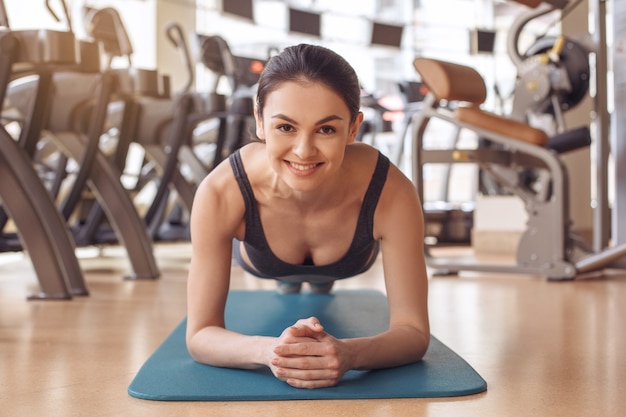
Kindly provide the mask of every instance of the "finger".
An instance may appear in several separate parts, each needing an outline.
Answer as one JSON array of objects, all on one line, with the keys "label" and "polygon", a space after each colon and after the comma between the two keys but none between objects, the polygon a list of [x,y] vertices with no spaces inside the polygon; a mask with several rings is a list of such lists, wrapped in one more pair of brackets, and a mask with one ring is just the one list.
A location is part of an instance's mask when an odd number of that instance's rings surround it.
[{"label": "finger", "polygon": [[292,328],[299,329],[309,329],[314,331],[319,332],[323,331],[323,327],[320,322],[316,317],[312,317],[305,319],[301,319],[296,322]]},{"label": "finger", "polygon": [[323,337],[324,333],[317,332],[307,327],[298,328],[296,327],[291,327],[286,330],[284,334],[285,338],[293,340],[298,339],[307,339],[315,341],[320,339]]},{"label": "finger", "polygon": [[303,370],[284,368],[277,368],[276,372],[276,376],[280,379],[295,387],[304,388],[318,388],[320,387],[336,385],[340,378],[340,373],[336,370],[325,369],[319,370]]},{"label": "finger", "polygon": [[319,343],[319,341],[313,338],[307,337],[302,337],[294,336],[288,333],[283,335],[276,345],[274,346],[274,352],[278,346],[286,346],[299,344],[314,343]]},{"label": "finger", "polygon": [[321,388],[332,387],[338,384],[339,380],[337,379],[315,380],[301,380],[290,378],[284,381],[292,387],[303,389],[314,389]]},{"label": "finger", "polygon": [[285,330],[285,334],[294,337],[302,337],[311,338],[319,340],[324,337],[325,333],[322,326],[318,324],[319,325],[312,326],[309,324],[305,325],[297,324]]},{"label": "finger", "polygon": [[307,326],[308,327],[317,331],[322,331],[323,327],[321,323],[318,318],[313,316],[306,319],[302,320]]},{"label": "finger", "polygon": [[303,340],[301,339],[293,342],[288,339],[284,341],[284,343],[279,344],[274,347],[274,353],[281,356],[302,356],[306,357],[311,356],[323,356],[331,354],[329,347],[325,344],[321,343],[317,340],[308,338]]},{"label": "finger", "polygon": [[336,385],[340,381],[334,378],[326,379],[323,378],[319,379],[300,379],[287,376],[289,374],[288,370],[281,368],[276,368],[274,371],[274,376],[279,380],[284,382],[293,387],[297,388],[301,388],[310,389],[317,388],[330,387]]},{"label": "finger", "polygon": [[308,371],[317,370],[336,370],[340,369],[340,364],[339,359],[335,356],[307,356],[285,355],[277,355],[278,356],[273,357],[271,362],[272,366],[279,368]]}]

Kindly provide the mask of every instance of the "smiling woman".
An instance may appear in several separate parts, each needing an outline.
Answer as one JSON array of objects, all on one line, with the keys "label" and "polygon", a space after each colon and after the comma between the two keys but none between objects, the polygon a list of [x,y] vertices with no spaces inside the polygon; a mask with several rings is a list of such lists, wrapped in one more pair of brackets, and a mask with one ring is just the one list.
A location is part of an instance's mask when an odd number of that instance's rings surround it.
[{"label": "smiling woman", "polygon": [[[338,94],[323,84],[298,81],[285,81],[279,90],[270,95],[265,102],[263,116],[257,115],[257,136],[266,143],[267,152],[272,168],[288,186],[288,192],[313,190],[319,187],[334,187],[341,181],[333,181],[335,176],[340,175],[347,144],[353,143],[362,120],[362,114],[352,123],[350,113]],[[315,106],[303,106],[302,103],[315,103]]]},{"label": "smiling woman", "polygon": [[[188,283],[187,347],[196,361],[216,366],[247,368],[269,367],[276,377],[296,387],[313,388],[335,385],[348,370],[392,367],[421,360],[428,346],[430,334],[427,307],[427,281],[423,251],[423,218],[416,190],[411,182],[375,148],[354,141],[362,121],[359,82],[354,70],[341,56],[326,48],[303,44],[288,48],[270,60],[260,77],[255,113],[257,141],[244,146],[208,175],[197,191],[191,218],[192,254]],[[381,250],[390,314],[388,330],[368,338],[338,339],[327,333],[317,317],[303,318],[276,337],[247,336],[228,330],[224,321],[224,308],[229,289],[231,260],[233,253],[244,269],[261,278],[277,279],[280,292],[299,292],[303,282],[308,282],[313,293],[330,292],[334,281],[367,272]]]}]

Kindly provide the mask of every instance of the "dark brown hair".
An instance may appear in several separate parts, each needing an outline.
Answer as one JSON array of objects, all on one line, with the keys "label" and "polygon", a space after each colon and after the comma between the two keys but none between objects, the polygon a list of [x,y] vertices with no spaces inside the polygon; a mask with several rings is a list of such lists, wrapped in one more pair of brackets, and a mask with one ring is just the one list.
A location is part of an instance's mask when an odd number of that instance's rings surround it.
[{"label": "dark brown hair", "polygon": [[342,97],[350,112],[351,122],[355,121],[360,108],[360,86],[357,75],[353,68],[345,59],[335,52],[325,47],[307,44],[299,44],[285,49],[279,54],[271,58],[261,74],[258,85],[256,102],[258,114],[262,116],[263,109],[267,95],[278,88],[283,83],[288,81],[303,82],[319,82],[324,84]]}]

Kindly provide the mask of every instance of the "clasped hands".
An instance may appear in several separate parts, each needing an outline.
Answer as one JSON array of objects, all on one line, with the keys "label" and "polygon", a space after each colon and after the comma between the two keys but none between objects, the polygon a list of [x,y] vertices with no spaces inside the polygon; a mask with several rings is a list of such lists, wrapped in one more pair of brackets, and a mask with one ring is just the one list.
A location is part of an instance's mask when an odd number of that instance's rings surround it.
[{"label": "clasped hands", "polygon": [[337,384],[341,378],[350,368],[350,357],[346,343],[325,332],[323,327],[316,317],[298,320],[294,325],[284,330],[274,346],[269,363],[269,367],[277,378],[292,386],[300,388],[317,388],[333,386]]}]

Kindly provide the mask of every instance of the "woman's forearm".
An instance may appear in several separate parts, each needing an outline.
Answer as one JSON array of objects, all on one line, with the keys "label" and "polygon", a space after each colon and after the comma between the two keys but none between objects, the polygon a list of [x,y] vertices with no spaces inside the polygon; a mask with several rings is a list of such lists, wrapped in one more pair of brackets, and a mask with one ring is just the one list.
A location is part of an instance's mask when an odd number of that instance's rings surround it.
[{"label": "woman's forearm", "polygon": [[[252,336],[244,335],[230,331],[218,326],[204,328],[193,335],[188,341],[188,349],[194,360],[207,365],[246,369],[253,369],[266,366],[273,367],[272,360],[276,356],[274,350],[279,342],[279,338],[260,336]],[[407,325],[395,326],[380,334],[370,337],[356,338],[337,340],[344,345],[342,356],[346,361],[343,365],[344,371],[351,369],[363,370],[385,368],[399,366],[419,361],[426,352],[429,341],[429,334],[425,334],[414,327]]]},{"label": "woman's forearm", "polygon": [[187,347],[194,360],[201,363],[214,366],[248,369],[253,369],[269,365],[274,344],[276,339],[271,337],[242,335],[216,326],[203,328],[189,339]]},{"label": "woman's forearm", "polygon": [[350,368],[360,370],[386,368],[404,365],[416,362],[422,359],[427,350],[430,339],[430,335],[423,332],[411,326],[403,325],[391,328],[385,332],[375,336],[362,338],[344,339],[345,342],[352,354],[352,362]]}]

